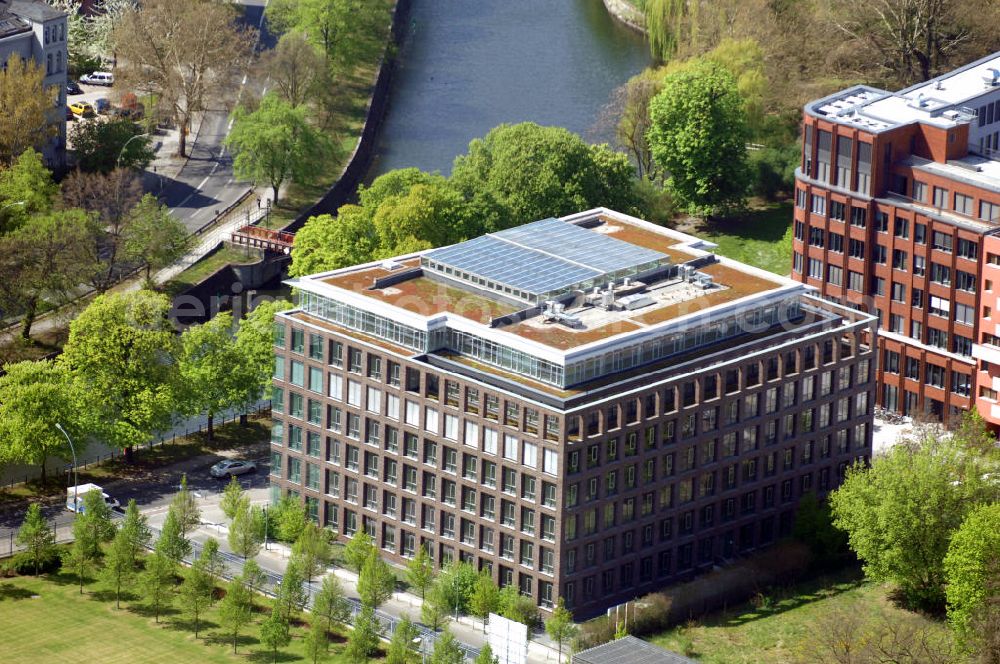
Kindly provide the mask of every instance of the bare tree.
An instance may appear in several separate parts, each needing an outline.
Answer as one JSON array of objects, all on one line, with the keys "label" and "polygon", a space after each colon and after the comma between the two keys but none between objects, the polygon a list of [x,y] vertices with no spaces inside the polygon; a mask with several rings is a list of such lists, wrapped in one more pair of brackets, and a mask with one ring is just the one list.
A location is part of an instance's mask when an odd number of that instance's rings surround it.
[{"label": "bare tree", "polygon": [[[996,24],[982,20],[981,11],[996,12],[985,6],[992,3],[973,2],[969,0],[835,0],[829,4],[833,24],[849,38],[855,54],[862,62],[879,66],[887,77],[903,85],[927,80],[951,66],[951,60],[964,53],[967,47],[981,38],[980,32],[996,32]],[[972,3],[981,9],[970,13]]]},{"label": "bare tree", "polygon": [[106,175],[83,173],[75,170],[61,184],[63,206],[67,208],[79,208],[96,214],[100,224],[98,228],[100,235],[93,245],[97,257],[107,268],[96,273],[92,280],[94,288],[102,292],[114,283],[122,266],[122,250],[127,223],[131,218],[128,213],[142,198],[142,186],[139,177],[130,169],[117,169]]},{"label": "bare tree", "polygon": [[616,141],[629,152],[636,164],[639,177],[652,177],[655,166],[646,136],[650,126],[649,111],[649,104],[662,87],[661,79],[654,73],[645,72],[632,78],[625,84],[614,91],[610,107],[616,116],[615,131]]},{"label": "bare tree", "polygon": [[159,107],[170,112],[179,129],[178,156],[186,156],[186,136],[194,116],[209,109],[211,104],[224,104],[236,89],[235,82],[238,74],[248,63],[254,43],[253,31],[237,25],[234,5],[207,0],[147,0],[141,7],[125,11],[113,29],[111,42],[118,60],[117,76],[124,87],[157,93]]},{"label": "bare tree", "polygon": [[262,58],[262,64],[282,97],[293,107],[301,105],[309,101],[327,70],[327,64],[322,53],[315,48],[302,32],[293,32],[283,35],[274,49],[267,52]]}]

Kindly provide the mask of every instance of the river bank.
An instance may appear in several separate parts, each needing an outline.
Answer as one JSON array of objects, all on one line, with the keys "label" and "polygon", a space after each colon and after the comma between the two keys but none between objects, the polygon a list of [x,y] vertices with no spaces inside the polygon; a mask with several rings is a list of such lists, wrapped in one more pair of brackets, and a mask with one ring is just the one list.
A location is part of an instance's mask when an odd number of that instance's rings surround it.
[{"label": "river bank", "polygon": [[641,10],[627,0],[603,0],[603,4],[611,15],[620,22],[632,29],[644,35],[647,34],[645,16]]}]

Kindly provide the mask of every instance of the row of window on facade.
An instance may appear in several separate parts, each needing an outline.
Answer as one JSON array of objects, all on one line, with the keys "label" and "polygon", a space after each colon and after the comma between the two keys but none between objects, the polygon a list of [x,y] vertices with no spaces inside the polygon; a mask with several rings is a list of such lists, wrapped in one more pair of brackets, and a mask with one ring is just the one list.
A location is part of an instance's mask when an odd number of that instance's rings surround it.
[{"label": "row of window on facade", "polygon": [[930,362],[923,362],[918,358],[905,356],[896,351],[885,349],[883,355],[883,363],[882,370],[887,373],[903,376],[907,379],[917,381],[929,386],[945,390],[949,389],[956,394],[967,397],[971,395],[971,387],[972,379],[971,374],[959,371],[950,370],[950,381],[948,369]]},{"label": "row of window on facade", "polygon": [[[775,525],[775,515],[769,515],[734,528],[720,535],[705,536],[694,542],[689,542],[650,553],[636,561],[618,561],[613,569],[607,569],[580,579],[572,578],[564,582],[562,597],[569,608],[603,600],[617,593],[637,594],[633,589],[636,585],[653,584],[661,585],[664,580],[703,566],[708,567],[773,542],[775,538],[791,535],[794,516],[793,510],[784,510],[778,516],[777,529]],[[578,558],[575,549],[564,553],[567,560],[572,557],[574,570],[582,571],[595,566],[597,544],[591,543],[582,548]],[[608,547],[607,540],[602,545]]]},{"label": "row of window on facade", "polygon": [[816,132],[816,144],[815,163],[813,159],[813,144],[814,128],[807,124],[804,129],[802,170],[807,177],[866,195],[871,195],[872,144],[858,141],[856,168],[854,164],[854,142],[850,137],[838,136],[835,169],[832,159],[832,150],[833,144],[831,132],[822,130]]}]

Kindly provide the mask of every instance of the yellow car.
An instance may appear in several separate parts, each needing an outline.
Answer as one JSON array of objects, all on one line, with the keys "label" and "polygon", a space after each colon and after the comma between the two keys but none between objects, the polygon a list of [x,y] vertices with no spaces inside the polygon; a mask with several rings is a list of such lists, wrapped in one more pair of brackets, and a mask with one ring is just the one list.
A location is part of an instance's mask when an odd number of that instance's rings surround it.
[{"label": "yellow car", "polygon": [[81,102],[75,102],[69,105],[70,111],[75,115],[82,117],[91,117],[95,116],[95,111],[92,105],[87,102],[79,101]]}]

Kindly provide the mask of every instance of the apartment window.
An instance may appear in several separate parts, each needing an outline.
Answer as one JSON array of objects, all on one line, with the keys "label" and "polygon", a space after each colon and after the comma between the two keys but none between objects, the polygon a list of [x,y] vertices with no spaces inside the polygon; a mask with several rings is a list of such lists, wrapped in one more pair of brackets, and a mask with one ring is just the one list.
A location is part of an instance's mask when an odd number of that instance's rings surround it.
[{"label": "apartment window", "polygon": [[836,201],[830,201],[830,218],[841,221],[846,221],[846,207],[844,203]]},{"label": "apartment window", "polygon": [[877,296],[885,296],[885,279],[880,277],[873,277],[872,281],[872,285],[871,294]]},{"label": "apartment window", "polygon": [[884,371],[888,373],[897,374],[899,373],[899,366],[900,356],[898,352],[887,350],[884,353]]},{"label": "apartment window", "polygon": [[801,209],[805,209],[806,205],[807,195],[806,191],[801,189],[796,189],[796,207]]},{"label": "apartment window", "polygon": [[921,363],[919,359],[910,357],[907,357],[905,361],[905,378],[919,381],[921,373]]},{"label": "apartment window", "polygon": [[910,337],[918,341],[922,341],[923,337],[922,331],[923,327],[921,322],[917,321],[911,321],[911,332]]},{"label": "apartment window", "polygon": [[914,242],[918,244],[926,244],[926,224],[916,223],[914,227]]},{"label": "apartment window", "polygon": [[925,375],[925,382],[929,385],[940,388],[944,388],[944,368],[942,367],[927,363]]},{"label": "apartment window", "polygon": [[995,221],[1000,220],[1000,203],[992,203],[985,201],[981,201],[979,213],[980,218],[987,221]]},{"label": "apartment window", "polygon": [[823,262],[817,259],[810,258],[808,263],[809,269],[809,277],[819,279],[823,279]]},{"label": "apartment window", "polygon": [[928,331],[927,344],[944,349],[948,349],[948,333],[944,331],[933,328],[929,328]]},{"label": "apartment window", "polygon": [[912,198],[918,202],[927,202],[927,184],[918,180],[914,180],[912,186]]},{"label": "apartment window", "polygon": [[925,276],[926,272],[926,259],[924,256],[916,255],[915,254],[913,264],[913,274],[916,276]]},{"label": "apartment window", "polygon": [[971,357],[972,353],[972,340],[973,339],[955,334],[952,337],[952,352],[964,356]]},{"label": "apartment window", "polygon": [[848,253],[851,258],[864,259],[865,257],[865,241],[851,238],[848,244]]},{"label": "apartment window", "polygon": [[874,226],[876,231],[882,233],[888,233],[889,217],[888,213],[881,211],[877,211],[875,217],[875,222]]},{"label": "apartment window", "polygon": [[905,334],[905,320],[903,316],[896,314],[890,314],[889,319],[889,328],[892,333]]},{"label": "apartment window", "polygon": [[887,250],[886,246],[879,244],[875,244],[872,248],[872,261],[878,264],[886,264],[887,260]]},{"label": "apartment window", "polygon": [[853,291],[862,292],[864,291],[864,278],[862,273],[852,271],[848,271],[848,288]]},{"label": "apartment window", "polygon": [[935,186],[933,189],[933,205],[938,208],[948,208],[948,196],[949,192],[947,189]]},{"label": "apartment window", "polygon": [[972,306],[956,303],[955,306],[955,311],[954,320],[959,323],[970,326],[974,324],[975,308]]},{"label": "apartment window", "polygon": [[867,210],[865,208],[855,207],[851,207],[851,217],[850,221],[851,225],[862,228],[866,227]]},{"label": "apartment window", "polygon": [[959,372],[953,371],[951,373],[951,392],[967,397],[971,395],[971,375]]},{"label": "apartment window", "polygon": [[929,303],[928,310],[931,315],[947,318],[950,316],[950,300],[932,295],[929,298]]},{"label": "apartment window", "polygon": [[362,371],[362,353],[359,349],[349,348],[348,353],[349,360],[348,369],[351,372],[360,374]]},{"label": "apartment window", "polygon": [[914,288],[911,293],[911,306],[919,309],[923,308],[923,298],[924,292],[922,289],[918,289]]}]

